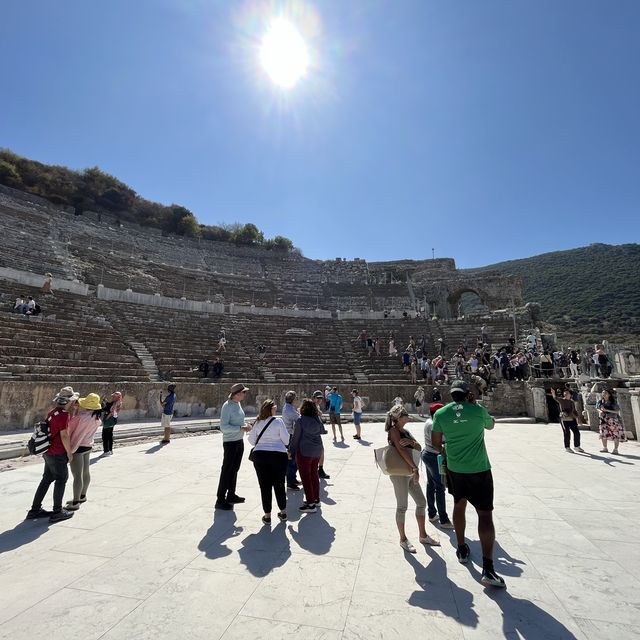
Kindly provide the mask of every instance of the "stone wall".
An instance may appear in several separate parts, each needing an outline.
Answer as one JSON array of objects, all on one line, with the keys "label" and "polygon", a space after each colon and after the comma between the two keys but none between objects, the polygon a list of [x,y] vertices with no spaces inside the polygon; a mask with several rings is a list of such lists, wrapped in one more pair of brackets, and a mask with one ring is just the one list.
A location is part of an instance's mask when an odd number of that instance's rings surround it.
[{"label": "stone wall", "polygon": [[[45,415],[59,386],[46,383],[14,382],[4,382],[0,387],[0,431],[31,428],[35,422]],[[112,384],[90,383],[74,384],[71,380],[68,384],[83,395],[93,392],[105,397],[117,389],[124,394],[123,407],[120,416],[122,422],[160,417],[161,409],[159,402],[160,393],[165,394],[167,383],[125,383],[116,387]],[[177,388],[176,416],[216,416],[228,395],[229,384],[180,383]],[[365,411],[387,411],[396,396],[400,396],[408,403],[412,403],[416,386],[408,385],[359,385],[358,389],[365,402]],[[254,412],[265,398],[275,398],[281,408],[284,401],[284,394],[290,389],[294,389],[300,398],[310,395],[315,389],[324,389],[324,382],[293,385],[263,383],[252,385],[244,404],[248,411]],[[516,416],[526,409],[526,399],[527,389],[523,383],[514,383],[509,390],[505,390],[483,403],[490,412],[498,416]],[[345,401],[344,412],[350,411],[350,386],[339,389]],[[444,402],[450,401],[447,387],[441,387]],[[431,387],[425,386],[427,398],[431,397]]]},{"label": "stone wall", "polygon": [[[7,267],[0,267],[0,279],[5,279],[29,286],[40,287],[44,284],[45,274],[36,274],[31,272],[19,270]],[[88,295],[88,285],[75,281],[67,280],[59,278],[52,278],[52,287],[53,291],[60,290],[83,296]]]}]

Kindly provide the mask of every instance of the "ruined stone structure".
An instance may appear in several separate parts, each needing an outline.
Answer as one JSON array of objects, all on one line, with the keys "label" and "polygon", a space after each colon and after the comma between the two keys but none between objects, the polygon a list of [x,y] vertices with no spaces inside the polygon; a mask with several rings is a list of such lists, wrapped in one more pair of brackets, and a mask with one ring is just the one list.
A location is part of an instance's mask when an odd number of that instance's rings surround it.
[{"label": "ruined stone structure", "polygon": [[518,277],[457,270],[453,259],[411,261],[369,262],[359,259],[311,260],[295,254],[284,254],[259,248],[239,247],[229,243],[202,241],[173,236],[165,237],[156,229],[129,224],[122,227],[114,216],[85,213],[81,217],[55,207],[39,198],[0,186],[0,211],[5,227],[16,231],[6,238],[5,250],[0,256],[0,265],[37,273],[47,271],[70,280],[122,290],[131,289],[139,293],[229,304],[236,303],[263,307],[365,311],[400,310],[414,311],[424,308],[425,312],[445,319],[458,317],[458,304],[463,293],[474,292],[488,311],[522,305],[522,283]]},{"label": "ruined stone structure", "polygon": [[[0,216],[6,231],[0,260],[0,429],[27,427],[42,415],[57,387],[69,384],[85,392],[107,393],[117,387],[126,392],[124,418],[156,417],[160,380],[172,380],[181,385],[179,415],[213,415],[231,382],[241,380],[252,387],[251,403],[269,395],[280,398],[289,387],[303,395],[328,383],[339,384],[348,398],[348,389],[357,386],[374,409],[384,409],[397,394],[411,402],[414,389],[395,357],[371,357],[355,343],[362,328],[381,339],[385,355],[391,331],[400,350],[411,338],[425,337],[428,356],[439,352],[439,338],[448,345],[449,356],[460,343],[474,344],[484,324],[495,345],[505,344],[510,335],[526,334],[537,321],[530,305],[523,307],[521,279],[501,274],[457,269],[453,259],[369,262],[359,259],[321,261],[254,248],[163,236],[156,230],[129,225],[121,227],[113,217],[95,214],[76,216],[70,210],[60,210],[41,199],[0,187]],[[544,420],[548,418],[543,387],[521,382],[499,385],[483,399],[488,409],[499,415],[526,415]],[[201,380],[197,367],[202,358],[214,358],[218,330],[225,328],[228,342],[223,376],[214,382]],[[43,305],[44,315],[34,318],[9,313],[16,295],[33,295]],[[640,399],[635,388],[625,403],[626,415],[640,423]],[[462,297],[474,294],[485,312],[460,314]],[[635,351],[622,354],[620,370],[637,371],[640,355]],[[44,272],[52,272],[55,298],[39,296]],[[267,345],[267,352],[258,357],[259,344]]]}]

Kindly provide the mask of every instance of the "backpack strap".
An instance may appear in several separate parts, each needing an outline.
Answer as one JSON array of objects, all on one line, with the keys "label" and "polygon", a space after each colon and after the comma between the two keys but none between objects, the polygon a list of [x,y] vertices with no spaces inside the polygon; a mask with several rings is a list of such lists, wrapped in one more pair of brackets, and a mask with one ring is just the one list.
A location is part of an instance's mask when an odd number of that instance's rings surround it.
[{"label": "backpack strap", "polygon": [[265,426],[261,431],[256,440],[254,447],[257,446],[262,436],[271,423],[275,420],[275,417],[271,417]]}]

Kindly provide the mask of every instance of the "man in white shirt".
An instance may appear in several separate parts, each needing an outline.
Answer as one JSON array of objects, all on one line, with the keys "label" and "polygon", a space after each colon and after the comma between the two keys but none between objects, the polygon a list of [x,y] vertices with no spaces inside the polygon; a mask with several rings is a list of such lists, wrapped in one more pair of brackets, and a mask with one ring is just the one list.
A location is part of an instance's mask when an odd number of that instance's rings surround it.
[{"label": "man in white shirt", "polygon": [[[300,416],[295,406],[297,395],[292,389],[285,394],[285,403],[282,412],[282,419],[289,434],[293,436],[295,422]],[[297,469],[296,461],[294,456],[290,456],[288,461],[287,474],[287,489],[294,491],[300,491],[300,482],[298,482],[296,477]]]},{"label": "man in white shirt", "polygon": [[438,451],[432,445],[433,414],[445,405],[439,403],[432,403],[429,409],[430,415],[425,422],[424,431],[425,446],[421,454],[427,473],[427,485],[426,489],[427,505],[427,514],[430,521],[434,523],[439,520],[440,527],[444,529],[452,529],[453,526],[446,511],[445,489],[441,479],[438,463]]},{"label": "man in white shirt", "polygon": [[361,418],[363,409],[363,405],[362,398],[360,397],[357,389],[352,389],[352,410],[355,429],[356,433],[353,437],[354,439],[359,440],[361,439]]}]

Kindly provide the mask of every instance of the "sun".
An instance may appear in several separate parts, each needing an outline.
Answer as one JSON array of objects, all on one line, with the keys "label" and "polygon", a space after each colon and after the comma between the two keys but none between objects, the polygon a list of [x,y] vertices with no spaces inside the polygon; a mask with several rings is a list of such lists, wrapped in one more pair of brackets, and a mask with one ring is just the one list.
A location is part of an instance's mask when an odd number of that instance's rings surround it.
[{"label": "sun", "polygon": [[306,74],[308,66],[308,52],[306,44],[297,28],[290,22],[283,18],[277,18],[271,22],[262,40],[260,48],[260,61],[263,68],[274,83],[284,89],[291,89]]}]

